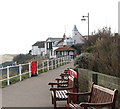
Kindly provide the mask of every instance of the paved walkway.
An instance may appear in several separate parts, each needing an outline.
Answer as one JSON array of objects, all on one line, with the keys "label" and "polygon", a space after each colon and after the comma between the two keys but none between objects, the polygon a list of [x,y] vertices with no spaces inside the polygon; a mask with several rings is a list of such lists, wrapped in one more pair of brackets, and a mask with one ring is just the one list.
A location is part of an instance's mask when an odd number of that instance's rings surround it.
[{"label": "paved walkway", "polygon": [[[60,73],[62,73],[65,69],[73,67],[73,62],[68,64],[67,64],[63,66],[57,68],[53,70],[51,70],[47,72],[43,73],[36,77],[33,77],[29,79],[27,79],[21,82],[19,82],[15,84],[14,84],[2,89],[2,96],[3,100],[2,101],[3,107],[53,107],[52,103],[51,102],[51,95],[49,90],[50,86],[48,86],[48,82],[56,81],[54,80],[56,79],[54,78],[59,77]],[[59,105],[59,102],[57,102],[57,105]]]}]

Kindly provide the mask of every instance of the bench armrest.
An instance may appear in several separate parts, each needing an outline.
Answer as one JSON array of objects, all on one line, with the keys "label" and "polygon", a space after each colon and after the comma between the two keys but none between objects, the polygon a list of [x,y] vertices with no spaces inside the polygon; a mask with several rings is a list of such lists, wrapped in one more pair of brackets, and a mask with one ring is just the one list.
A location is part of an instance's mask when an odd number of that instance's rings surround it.
[{"label": "bench armrest", "polygon": [[68,81],[68,79],[64,79],[56,78],[57,81]]},{"label": "bench armrest", "polygon": [[68,92],[70,93],[66,93],[66,95],[74,95],[72,96],[79,95],[90,95],[92,93],[90,92],[86,92],[80,93],[76,93],[70,92],[72,93]]},{"label": "bench armrest", "polygon": [[60,76],[69,76],[69,73],[61,73]]},{"label": "bench armrest", "polygon": [[106,103],[80,103],[80,106],[83,107],[110,107],[111,106],[112,108],[113,104],[112,102],[108,102]]},{"label": "bench armrest", "polygon": [[59,85],[68,84],[68,82],[63,82],[65,83],[48,83],[48,85]]},{"label": "bench armrest", "polygon": [[50,88],[50,91],[63,90],[69,90],[74,88],[72,87],[65,87],[63,88]]}]

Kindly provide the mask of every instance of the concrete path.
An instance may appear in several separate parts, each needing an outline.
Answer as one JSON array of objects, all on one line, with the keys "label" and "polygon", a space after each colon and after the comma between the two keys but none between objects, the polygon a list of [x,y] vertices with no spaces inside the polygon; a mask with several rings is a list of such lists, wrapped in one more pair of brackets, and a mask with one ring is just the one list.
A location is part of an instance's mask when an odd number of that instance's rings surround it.
[{"label": "concrete path", "polygon": [[[51,102],[51,95],[49,90],[50,86],[48,86],[48,82],[56,81],[55,80],[55,78],[59,77],[60,73],[64,72],[65,69],[73,67],[73,62],[68,64],[67,64],[63,66],[57,68],[53,70],[51,70],[47,72],[43,73],[36,77],[33,77],[29,79],[27,79],[21,82],[19,82],[15,84],[14,84],[2,89],[2,103],[3,107],[53,107],[52,103]],[[57,105],[59,105],[59,102],[57,102]]]}]

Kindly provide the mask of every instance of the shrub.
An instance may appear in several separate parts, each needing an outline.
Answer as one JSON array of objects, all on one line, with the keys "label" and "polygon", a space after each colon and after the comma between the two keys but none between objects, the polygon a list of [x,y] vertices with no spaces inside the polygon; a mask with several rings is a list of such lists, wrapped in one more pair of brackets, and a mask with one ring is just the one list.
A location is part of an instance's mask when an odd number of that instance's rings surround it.
[{"label": "shrub", "polygon": [[[120,72],[119,74],[120,70],[120,40],[119,36],[113,36],[113,34],[111,32],[111,28],[108,28],[106,27],[100,30],[98,30],[98,34],[97,32],[94,37],[92,38],[94,39],[90,39],[85,42],[84,47],[84,51],[88,52],[92,55],[84,54],[82,54],[76,58],[75,63],[77,66],[78,67],[86,68],[91,70],[106,74],[118,77],[120,77]],[[95,37],[97,38],[94,38]]]},{"label": "shrub", "polygon": [[86,48],[85,52],[91,53],[92,52],[96,49],[96,48],[95,44],[94,46],[89,46],[91,47]]},{"label": "shrub", "polygon": [[44,72],[47,72],[49,70],[46,68],[45,67]]},{"label": "shrub", "polygon": [[90,53],[83,53],[79,55],[75,58],[74,65],[77,67],[84,68],[88,68],[89,66],[90,61],[92,56]]}]

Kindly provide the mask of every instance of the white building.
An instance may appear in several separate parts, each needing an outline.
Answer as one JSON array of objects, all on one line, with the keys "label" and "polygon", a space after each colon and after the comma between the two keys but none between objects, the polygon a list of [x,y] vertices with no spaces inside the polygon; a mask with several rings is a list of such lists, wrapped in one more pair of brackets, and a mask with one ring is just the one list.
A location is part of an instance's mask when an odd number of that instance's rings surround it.
[{"label": "white building", "polygon": [[74,27],[72,31],[72,37],[75,42],[75,44],[79,44],[77,43],[82,44],[83,44],[85,39],[83,37],[78,30],[75,24]]},{"label": "white building", "polygon": [[[59,47],[56,47],[56,46],[61,39],[62,41],[62,38],[51,38],[51,37],[47,39],[45,43],[45,55],[47,55],[51,58],[54,54],[54,52],[53,51]],[[57,48],[52,48],[55,47]]]},{"label": "white building", "polygon": [[44,56],[45,54],[45,41],[39,41],[34,44],[32,46],[31,54],[34,55],[39,55]]},{"label": "white building", "polygon": [[32,46],[31,54],[33,55],[37,55],[46,56],[44,55],[51,57],[49,58],[56,57],[56,55],[54,51],[57,49],[66,45],[72,45],[76,44],[80,43],[78,44],[83,44],[85,39],[83,37],[79,32],[77,29],[76,25],[74,25],[74,27],[72,31],[72,37],[69,36],[68,38],[64,33],[63,38],[51,38],[51,37],[49,38],[45,41],[39,41],[37,42],[33,45]]},{"label": "white building", "polygon": [[118,33],[120,36],[120,0],[118,3]]},{"label": "white building", "polygon": [[74,42],[73,38],[69,37],[71,36],[67,37],[64,33],[65,37],[65,38],[63,42],[63,45],[71,45],[75,44],[75,40]]}]

